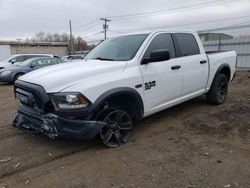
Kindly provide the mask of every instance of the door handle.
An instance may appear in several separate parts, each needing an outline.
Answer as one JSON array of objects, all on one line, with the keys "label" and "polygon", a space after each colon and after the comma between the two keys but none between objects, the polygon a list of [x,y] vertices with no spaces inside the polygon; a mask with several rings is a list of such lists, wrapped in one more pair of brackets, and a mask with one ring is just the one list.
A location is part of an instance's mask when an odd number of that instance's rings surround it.
[{"label": "door handle", "polygon": [[177,70],[181,68],[181,66],[179,65],[175,65],[177,66],[172,66],[171,69],[173,70]]},{"label": "door handle", "polygon": [[200,64],[204,64],[207,63],[207,60],[204,60],[200,61]]}]

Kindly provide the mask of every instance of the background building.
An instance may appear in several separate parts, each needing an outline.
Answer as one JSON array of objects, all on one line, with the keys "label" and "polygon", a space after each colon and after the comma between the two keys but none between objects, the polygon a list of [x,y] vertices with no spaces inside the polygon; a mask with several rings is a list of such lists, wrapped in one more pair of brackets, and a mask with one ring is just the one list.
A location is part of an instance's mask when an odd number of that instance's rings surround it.
[{"label": "background building", "polygon": [[36,43],[28,42],[20,42],[4,41],[0,41],[0,60],[3,60],[7,58],[12,55],[17,54],[32,54],[30,53],[37,54],[52,54],[57,56],[62,57],[68,54],[68,43],[56,42],[34,42]]},{"label": "background building", "polygon": [[206,51],[215,52],[220,52],[233,50],[237,52],[237,68],[240,69],[250,69],[250,36],[248,35],[233,38],[235,37],[222,33],[201,33],[199,35],[204,45]]}]

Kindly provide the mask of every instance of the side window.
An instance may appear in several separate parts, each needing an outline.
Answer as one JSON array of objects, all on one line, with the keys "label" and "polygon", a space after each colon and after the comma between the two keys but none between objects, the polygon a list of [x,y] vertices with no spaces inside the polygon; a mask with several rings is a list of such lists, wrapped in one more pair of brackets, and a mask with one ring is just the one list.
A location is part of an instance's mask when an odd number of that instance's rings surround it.
[{"label": "side window", "polygon": [[33,60],[35,61],[32,61],[31,65],[34,67],[38,66],[38,60]]},{"label": "side window", "polygon": [[59,64],[63,62],[64,61],[59,60],[61,59],[56,59],[56,63]]},{"label": "side window", "polygon": [[72,56],[72,59],[81,59],[81,56]]},{"label": "side window", "polygon": [[15,62],[23,62],[25,60],[24,56],[19,56],[15,57]]},{"label": "side window", "polygon": [[179,34],[174,34],[176,39],[177,44],[180,51],[180,56],[188,56],[200,54],[200,52],[199,47],[195,38],[192,34],[177,33]]},{"label": "side window", "polygon": [[39,60],[35,60],[32,64],[33,64],[37,67],[45,66],[46,64],[46,60],[42,59],[37,59]]},{"label": "side window", "polygon": [[161,49],[169,50],[171,58],[175,58],[175,50],[172,38],[170,34],[159,34],[152,40],[147,49],[144,55],[144,59],[148,59],[150,57],[150,53],[157,50],[163,50]]},{"label": "side window", "polygon": [[34,57],[31,55],[26,55],[22,57],[25,59],[23,60],[26,60]]},{"label": "side window", "polygon": [[50,59],[46,60],[50,62],[47,64],[52,65],[57,64],[57,63],[56,59]]}]

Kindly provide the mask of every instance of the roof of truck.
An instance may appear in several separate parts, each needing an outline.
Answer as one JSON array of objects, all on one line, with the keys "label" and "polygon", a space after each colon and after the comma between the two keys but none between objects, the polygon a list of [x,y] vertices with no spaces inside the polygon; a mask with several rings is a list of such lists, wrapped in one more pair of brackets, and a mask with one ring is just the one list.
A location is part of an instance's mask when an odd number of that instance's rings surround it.
[{"label": "roof of truck", "polygon": [[187,30],[177,29],[179,30],[175,29],[161,29],[159,30],[147,31],[135,32],[123,34],[123,36],[129,35],[144,34],[152,34],[162,32],[177,33],[197,33],[196,31],[192,30]]}]

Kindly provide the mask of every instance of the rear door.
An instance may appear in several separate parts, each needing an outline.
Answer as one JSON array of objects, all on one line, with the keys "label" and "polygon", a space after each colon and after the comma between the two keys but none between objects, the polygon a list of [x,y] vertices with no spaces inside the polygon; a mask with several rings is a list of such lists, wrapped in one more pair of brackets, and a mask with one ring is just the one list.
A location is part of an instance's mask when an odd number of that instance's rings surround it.
[{"label": "rear door", "polygon": [[174,35],[173,33],[173,38],[176,45],[178,60],[179,58],[183,62],[182,66],[183,76],[183,86],[182,95],[184,96],[196,94],[205,91],[205,87],[207,82],[208,74],[208,63],[206,54],[200,52],[199,46],[198,45],[197,40],[193,34],[189,33],[175,33]]},{"label": "rear door", "polygon": [[[174,46],[171,34],[167,33],[160,33],[153,37],[151,41],[145,51],[142,59],[147,59],[150,57],[150,53],[157,50],[166,50],[166,49],[170,51],[171,59],[166,61],[154,62],[142,65],[139,66],[143,76],[144,86],[145,114],[145,116],[161,110],[165,108],[174,100],[181,96],[182,84],[182,76],[181,61],[175,60],[176,55]],[[180,65],[180,68],[174,69],[172,68]]]}]

